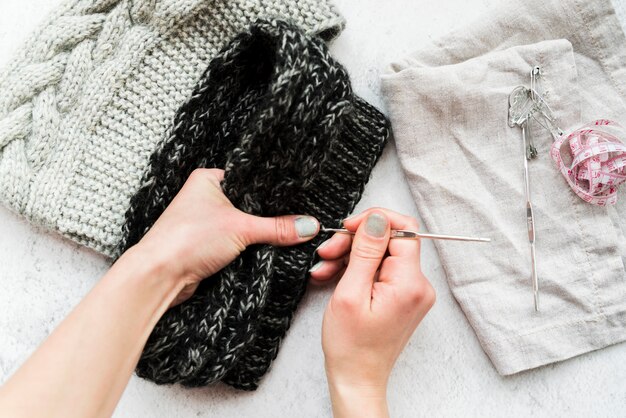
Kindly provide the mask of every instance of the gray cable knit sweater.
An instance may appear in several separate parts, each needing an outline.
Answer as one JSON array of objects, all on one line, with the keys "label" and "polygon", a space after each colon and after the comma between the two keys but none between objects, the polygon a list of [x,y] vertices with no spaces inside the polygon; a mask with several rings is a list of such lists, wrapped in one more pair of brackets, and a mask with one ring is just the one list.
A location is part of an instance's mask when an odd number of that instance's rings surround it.
[{"label": "gray cable knit sweater", "polygon": [[310,32],[329,38],[341,31],[344,22],[327,0],[72,0],[59,8],[41,27],[10,65],[0,73],[0,201],[37,224],[56,230],[73,240],[111,257],[122,236],[122,227],[130,199],[138,190],[150,156],[165,137],[177,110],[189,96],[209,62],[224,45],[256,19],[276,17],[288,20]]}]

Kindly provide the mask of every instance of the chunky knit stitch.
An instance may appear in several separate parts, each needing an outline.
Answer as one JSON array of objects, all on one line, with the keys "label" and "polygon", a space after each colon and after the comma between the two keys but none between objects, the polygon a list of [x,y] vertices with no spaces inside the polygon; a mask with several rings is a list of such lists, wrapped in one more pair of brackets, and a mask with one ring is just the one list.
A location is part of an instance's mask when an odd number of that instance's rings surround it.
[{"label": "chunky knit stitch", "polygon": [[[128,212],[120,252],[137,242],[156,220],[173,198],[193,169],[200,167],[225,167],[223,190],[235,206],[251,214],[267,216],[297,213],[314,215],[325,225],[337,225],[354,207],[388,136],[388,124],[382,114],[353,94],[347,72],[330,55],[322,39],[310,37],[291,25],[278,21],[259,21],[230,44],[213,60],[187,103],[177,112],[171,136],[152,157],[149,170],[138,193],[133,198]],[[182,382],[186,386],[201,386],[220,380],[241,389],[254,389],[274,358],[294,312],[305,290],[307,275],[321,238],[292,248],[277,248],[267,245],[252,246],[214,278],[204,281],[191,299],[167,312],[157,325],[145,348],[137,370],[139,375],[160,383]]]},{"label": "chunky knit stitch", "polygon": [[122,236],[122,227],[129,200],[137,191],[151,155],[165,137],[176,111],[189,96],[212,57],[238,33],[259,17],[288,19],[308,32],[331,37],[342,28],[343,21],[326,0],[70,0],[57,10],[25,46],[14,61],[0,75],[0,201],[36,223],[58,231],[73,240],[111,256]]}]

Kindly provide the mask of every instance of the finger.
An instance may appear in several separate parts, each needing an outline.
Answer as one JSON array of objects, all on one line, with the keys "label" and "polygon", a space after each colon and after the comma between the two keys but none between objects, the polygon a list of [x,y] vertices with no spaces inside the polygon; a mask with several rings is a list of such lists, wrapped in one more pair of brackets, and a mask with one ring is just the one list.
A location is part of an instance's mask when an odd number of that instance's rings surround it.
[{"label": "finger", "polygon": [[342,257],[350,251],[352,243],[352,236],[348,234],[340,233],[336,233],[329,239],[325,241],[317,248],[317,252],[321,258],[326,259],[337,259]]},{"label": "finger", "polygon": [[327,280],[316,280],[315,278],[311,278],[310,282],[315,285],[326,285],[330,283],[332,283],[338,280],[344,275],[346,268],[347,267],[344,267],[335,274],[334,276]]},{"label": "finger", "polygon": [[241,233],[246,245],[263,243],[278,246],[284,246],[295,245],[310,240],[318,234],[320,225],[316,218],[309,216],[304,216],[290,215],[271,218],[259,217],[242,213],[244,229]]},{"label": "finger", "polygon": [[224,178],[224,170],[215,168],[210,169],[202,168],[197,168],[192,172],[191,176],[198,176],[205,179],[209,181],[216,186],[220,187],[220,183]]},{"label": "finger", "polygon": [[404,288],[411,285],[423,277],[418,261],[414,257],[400,256],[390,256],[385,258],[381,266],[378,281],[391,284]]},{"label": "finger", "polygon": [[343,220],[343,224],[345,228],[353,232],[355,232],[359,225],[366,219],[368,215],[374,212],[383,213],[389,219],[390,227],[393,229],[400,229],[409,223],[410,220],[414,219],[409,216],[384,208],[374,207],[366,210],[361,213],[352,216]]},{"label": "finger", "polygon": [[392,261],[388,258],[384,260],[383,266],[380,271],[379,281],[374,284],[372,295],[371,310],[375,314],[379,311],[389,314],[391,309],[393,315],[397,315],[399,321],[409,321],[417,326],[421,320],[431,308],[435,302],[436,297],[434,289],[426,277],[421,272],[410,277],[408,275],[403,277],[411,279],[402,281],[402,277],[396,276],[391,281],[388,277],[388,267],[387,260]]},{"label": "finger", "polygon": [[[372,208],[361,213],[345,219],[343,223],[345,228],[351,231],[355,231],[359,224],[371,213],[375,211],[384,213],[389,219],[391,229],[400,230],[404,230],[419,231],[419,224],[416,219],[385,208]],[[389,245],[389,255],[419,257],[420,249],[420,239],[391,239]]]},{"label": "finger", "polygon": [[318,281],[327,281],[332,279],[336,277],[339,272],[347,266],[348,262],[348,257],[343,257],[338,259],[332,260],[322,260],[315,264],[309,271],[311,278]]},{"label": "finger", "polygon": [[208,172],[219,182],[223,181],[224,177],[224,171],[223,169],[213,168],[211,169],[207,169]]},{"label": "finger", "polygon": [[389,219],[381,212],[373,210],[359,226],[354,237],[350,255],[350,261],[344,275],[338,285],[336,291],[340,296],[358,298],[363,302],[370,303],[372,286],[376,273],[386,252],[389,241]]}]

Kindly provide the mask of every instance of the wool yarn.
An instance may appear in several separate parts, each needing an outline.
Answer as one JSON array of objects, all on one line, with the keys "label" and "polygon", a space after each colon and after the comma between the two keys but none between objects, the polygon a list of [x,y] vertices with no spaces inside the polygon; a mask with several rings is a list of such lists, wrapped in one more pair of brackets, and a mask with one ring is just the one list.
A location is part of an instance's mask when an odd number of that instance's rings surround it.
[{"label": "wool yarn", "polygon": [[[234,39],[210,64],[190,98],[177,113],[171,134],[151,158],[149,168],[139,192],[134,195],[127,213],[120,253],[140,240],[174,197],[192,171],[199,167],[224,167],[223,191],[237,208],[254,215],[271,216],[296,213],[314,215],[324,225],[336,225],[352,211],[389,135],[388,123],[383,114],[353,94],[346,70],[332,58],[323,40],[308,35],[293,25],[277,20],[259,21]],[[324,237],[320,236],[310,242],[287,248],[258,245],[249,248],[238,258],[214,277],[203,282],[191,299],[167,312],[157,325],[147,343],[137,369],[138,375],[160,383],[178,382],[188,386],[202,386],[220,380],[239,389],[254,390],[276,356],[282,339],[306,287],[307,273],[314,260],[314,251]]]},{"label": "wool yarn", "polygon": [[56,10],[19,52],[16,58],[0,74],[0,202],[35,223],[60,232],[65,236],[109,256],[113,255],[122,236],[122,227],[130,199],[139,188],[151,156],[166,136],[177,110],[190,95],[209,62],[226,44],[258,18],[285,18],[309,33],[331,38],[343,28],[343,20],[327,0],[69,0]]}]

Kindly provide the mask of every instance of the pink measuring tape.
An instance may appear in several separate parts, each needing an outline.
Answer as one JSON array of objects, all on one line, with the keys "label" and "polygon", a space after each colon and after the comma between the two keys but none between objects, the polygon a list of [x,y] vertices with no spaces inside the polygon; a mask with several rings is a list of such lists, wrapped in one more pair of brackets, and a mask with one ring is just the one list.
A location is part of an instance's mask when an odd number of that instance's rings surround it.
[{"label": "pink measuring tape", "polygon": [[[617,189],[619,185],[626,181],[626,146],[619,137],[626,138],[624,127],[616,122],[604,119],[598,119],[566,135],[557,136],[551,148],[550,154],[557,167],[575,193],[586,202],[599,206],[614,205],[617,200]],[[564,154],[564,145],[568,145],[570,153]]]}]

